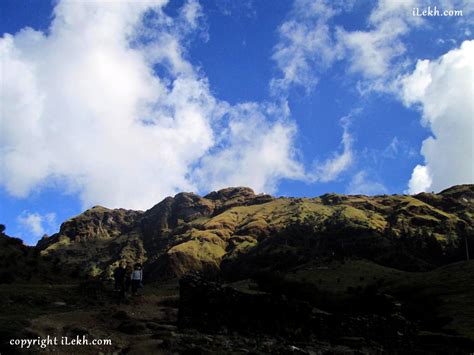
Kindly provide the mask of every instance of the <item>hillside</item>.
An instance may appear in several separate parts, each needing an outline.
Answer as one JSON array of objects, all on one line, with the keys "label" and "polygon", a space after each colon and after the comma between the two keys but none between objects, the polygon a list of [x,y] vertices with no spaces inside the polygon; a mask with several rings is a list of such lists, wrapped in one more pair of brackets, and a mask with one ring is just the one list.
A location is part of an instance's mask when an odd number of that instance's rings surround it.
[{"label": "hillside", "polygon": [[5,226],[0,224],[0,284],[10,284],[16,282],[33,282],[56,281],[61,280],[64,276],[59,274],[60,266],[41,256],[40,251],[36,248],[24,245],[22,240],[17,238],[13,238],[5,234]]},{"label": "hillside", "polygon": [[[293,198],[258,195],[248,188],[227,188],[202,197],[191,193],[181,193],[165,199],[146,212],[96,206],[63,223],[58,233],[40,241],[36,247],[24,246],[21,240],[0,233],[0,290],[4,298],[0,310],[0,351],[7,353],[25,353],[7,343],[9,339],[84,335],[90,338],[111,338],[113,345],[87,348],[53,347],[47,351],[65,352],[142,354],[147,353],[259,354],[370,353],[466,353],[474,347],[473,260],[466,261],[466,246],[473,250],[474,185],[460,185],[435,194],[369,196],[328,194],[313,198]],[[144,263],[145,287],[139,296],[127,296],[124,303],[118,303],[111,279],[114,268],[123,260]]]},{"label": "hillside", "polygon": [[465,239],[474,233],[474,185],[463,185],[450,188],[438,194],[364,196],[360,195],[351,196],[327,194],[314,198],[275,198],[268,195],[256,195],[250,188],[227,188],[202,197],[192,193],[182,193],[165,199],[147,211],[113,210],[97,206],[63,223],[59,233],[37,243],[42,254],[83,274],[108,277],[119,260],[144,262],[148,277],[155,280],[178,277],[189,271],[225,272],[229,277],[244,278],[258,264],[258,270],[294,267],[312,260],[320,260],[326,257],[363,257],[383,265],[409,271],[430,270],[437,266],[463,258]]}]

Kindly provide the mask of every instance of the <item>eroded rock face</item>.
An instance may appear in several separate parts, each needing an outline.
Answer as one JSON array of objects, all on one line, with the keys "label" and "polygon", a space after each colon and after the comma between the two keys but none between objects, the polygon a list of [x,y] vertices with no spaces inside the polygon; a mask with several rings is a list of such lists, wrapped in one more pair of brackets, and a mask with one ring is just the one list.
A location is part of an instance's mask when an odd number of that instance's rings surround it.
[{"label": "eroded rock face", "polygon": [[110,209],[100,206],[95,206],[80,215],[70,219],[61,225],[59,233],[47,238],[42,238],[38,244],[38,249],[45,249],[50,245],[56,242],[61,238],[67,238],[71,241],[82,242],[92,241],[96,239],[112,239],[124,234],[131,230],[138,219],[142,216],[143,212],[123,209]]},{"label": "eroded rock face", "polygon": [[111,274],[112,270],[117,264],[118,260],[127,260],[137,262],[145,261],[143,245],[141,236],[133,232],[137,222],[144,212],[121,209],[110,209],[99,206],[94,207],[75,217],[70,219],[62,224],[59,232],[49,237],[44,237],[38,242],[36,249],[41,251],[41,255],[55,261],[58,266],[64,266],[68,268],[72,275],[106,276]]},{"label": "eroded rock face", "polygon": [[[120,260],[127,260],[132,263],[139,261],[153,265],[151,274],[166,277],[176,277],[196,268],[202,270],[218,269],[221,258],[225,252],[226,243],[219,238],[223,236],[218,228],[204,235],[198,233],[189,226],[200,220],[204,223],[208,219],[234,207],[261,204],[273,200],[269,195],[256,195],[250,188],[228,188],[210,194],[205,197],[201,197],[193,193],[180,193],[173,197],[168,197],[146,212],[117,209],[112,210],[100,206],[96,206],[63,223],[59,232],[51,237],[43,237],[36,246],[45,255],[51,256],[67,264],[73,264],[79,272],[91,273],[95,276],[109,274]],[[209,229],[198,223],[198,230]],[[234,229],[225,233],[232,233]]]},{"label": "eroded rock face", "polygon": [[187,223],[200,218],[213,216],[218,214],[233,207],[254,205],[261,204],[272,201],[273,197],[266,195],[256,195],[251,188],[237,187],[235,188],[228,188],[212,192],[206,196],[202,197],[193,193],[180,193],[173,197],[169,197],[164,200],[145,213],[141,221],[141,223],[145,237],[155,237],[161,235],[162,231],[176,228],[179,224]]},{"label": "eroded rock face", "polygon": [[197,218],[210,216],[214,211],[214,203],[195,194],[191,193],[180,193],[174,197],[169,197],[164,200],[145,213],[140,223],[145,238],[153,238],[162,235],[164,231],[176,228],[179,224],[186,223]]},{"label": "eroded rock face", "polygon": [[274,199],[272,196],[264,194],[256,195],[252,189],[244,187],[227,188],[218,191],[214,191],[205,196],[204,198],[215,202],[215,210],[218,212],[223,211],[230,208],[238,206],[245,206],[265,203],[270,201]]}]

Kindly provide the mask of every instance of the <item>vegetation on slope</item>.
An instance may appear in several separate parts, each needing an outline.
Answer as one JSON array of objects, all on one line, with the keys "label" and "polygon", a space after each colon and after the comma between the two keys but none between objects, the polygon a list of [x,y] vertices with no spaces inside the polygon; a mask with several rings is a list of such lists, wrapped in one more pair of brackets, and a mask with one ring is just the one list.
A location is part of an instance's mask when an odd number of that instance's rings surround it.
[{"label": "vegetation on slope", "polygon": [[147,273],[154,278],[166,278],[179,276],[191,270],[218,271],[222,268],[241,272],[241,266],[256,258],[263,264],[289,263],[293,266],[324,255],[363,257],[383,265],[411,271],[428,270],[448,262],[463,260],[466,239],[472,244],[474,189],[473,185],[460,185],[437,194],[364,196],[349,196],[334,194],[326,194],[318,198],[273,198],[267,195],[255,195],[249,188],[231,188],[212,193],[204,197],[189,193],[183,193],[167,198],[145,213],[125,210],[112,210],[96,207],[64,223],[59,233],[38,244],[44,255],[48,255],[76,268],[77,272],[107,276],[120,259],[145,262]]}]

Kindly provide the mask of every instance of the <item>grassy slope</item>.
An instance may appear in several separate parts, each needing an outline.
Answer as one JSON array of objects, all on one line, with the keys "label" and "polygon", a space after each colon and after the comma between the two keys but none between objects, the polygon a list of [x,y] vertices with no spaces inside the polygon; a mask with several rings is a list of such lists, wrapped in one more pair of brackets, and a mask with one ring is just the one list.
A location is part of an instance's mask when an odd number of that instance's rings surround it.
[{"label": "grassy slope", "polygon": [[[279,198],[263,204],[232,207],[215,216],[196,219],[188,223],[182,222],[176,229],[169,232],[172,247],[165,252],[173,257],[173,263],[177,269],[178,276],[190,268],[199,269],[203,265],[214,265],[218,270],[221,260],[235,260],[239,255],[251,252],[258,244],[263,236],[271,236],[288,225],[311,216],[323,221],[338,213],[351,228],[359,228],[383,233],[388,224],[387,218],[395,213],[393,228],[394,233],[400,233],[403,228],[412,228],[414,232],[420,232],[420,227],[411,224],[414,217],[419,221],[431,221],[434,227],[424,227],[439,239],[446,239],[446,234],[439,234],[441,226],[454,225],[459,220],[456,215],[444,212],[411,196],[403,196],[399,195],[370,197],[364,196],[346,196],[333,194],[326,198]],[[361,240],[362,243],[375,243],[375,241]],[[275,249],[264,253],[282,252]]]},{"label": "grassy slope", "polygon": [[[350,196],[329,194],[316,198],[278,198],[262,204],[231,207],[212,217],[200,217],[188,222],[181,220],[176,228],[163,231],[166,238],[156,244],[156,249],[148,250],[140,242],[143,237],[140,227],[119,236],[115,235],[121,226],[111,223],[114,237],[100,238],[91,238],[84,242],[71,242],[68,237],[58,238],[58,242],[50,245],[43,253],[57,256],[67,263],[76,265],[86,273],[95,275],[110,271],[110,265],[116,263],[119,258],[155,262],[158,257],[165,254],[173,255],[174,264],[177,268],[177,276],[190,267],[202,265],[214,265],[218,268],[223,259],[236,258],[240,254],[247,254],[260,242],[262,236],[270,236],[296,221],[315,216],[320,222],[328,219],[337,212],[352,227],[375,231],[382,233],[390,221],[392,230],[396,234],[407,228],[416,233],[423,229],[431,233],[439,240],[446,239],[447,231],[454,231],[454,227],[460,218],[455,214],[443,211],[412,196],[398,195],[369,197],[360,195]],[[125,223],[124,211],[108,210],[96,207],[77,217],[79,224],[85,233],[94,233],[102,224],[92,219],[109,214],[115,216],[120,223]],[[181,259],[187,265],[178,265]],[[68,224],[75,225],[71,219]]]},{"label": "grassy slope", "polygon": [[446,323],[443,327],[444,330],[450,330],[474,340],[474,261],[454,263],[428,272],[405,272],[381,266],[365,260],[354,260],[343,263],[335,262],[325,265],[308,264],[290,271],[285,276],[288,280],[311,284],[324,292],[328,292],[336,295],[346,292],[349,287],[355,288],[359,287],[363,288],[383,279],[381,291],[403,298],[413,300],[416,307],[423,308],[423,304],[436,304],[433,316],[446,319]]},{"label": "grassy slope", "polygon": [[438,316],[447,317],[451,319],[448,324],[443,327],[447,330],[453,330],[460,334],[468,337],[474,340],[474,260],[467,262],[460,262],[448,265],[426,273],[415,273],[408,278],[400,280],[396,283],[393,292],[408,291],[412,292],[418,299],[438,298],[441,304],[437,307]]}]

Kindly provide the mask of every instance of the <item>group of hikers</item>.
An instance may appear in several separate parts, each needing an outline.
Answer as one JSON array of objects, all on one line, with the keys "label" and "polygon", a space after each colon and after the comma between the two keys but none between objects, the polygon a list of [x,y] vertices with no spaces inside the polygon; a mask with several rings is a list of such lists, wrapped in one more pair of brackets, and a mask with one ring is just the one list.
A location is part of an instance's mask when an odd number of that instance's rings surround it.
[{"label": "group of hikers", "polygon": [[118,265],[115,269],[113,275],[115,283],[114,291],[116,292],[117,298],[117,303],[121,304],[120,303],[125,300],[127,292],[128,294],[131,291],[132,296],[138,296],[138,289],[143,287],[143,269],[141,263],[136,263],[132,268],[132,264],[129,262],[123,262]]}]

